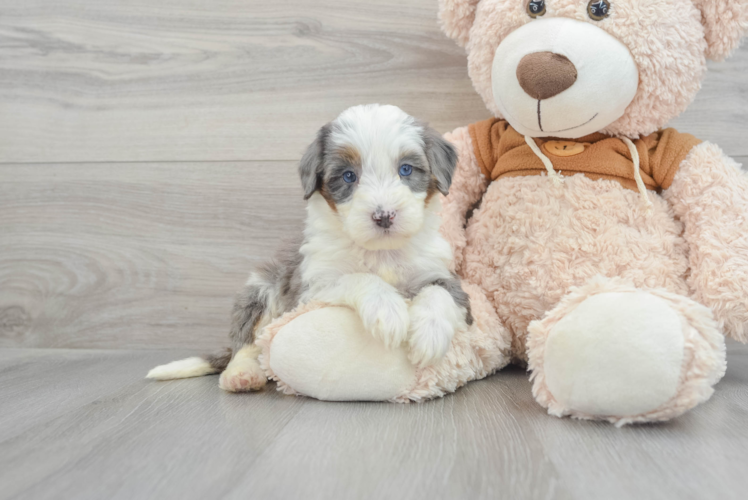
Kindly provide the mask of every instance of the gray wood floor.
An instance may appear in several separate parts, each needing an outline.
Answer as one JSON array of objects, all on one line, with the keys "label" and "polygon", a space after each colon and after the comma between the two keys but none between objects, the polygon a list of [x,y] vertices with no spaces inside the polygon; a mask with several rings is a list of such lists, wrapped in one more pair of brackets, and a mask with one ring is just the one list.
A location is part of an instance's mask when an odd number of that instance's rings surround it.
[{"label": "gray wood floor", "polygon": [[279,394],[272,385],[260,394],[232,395],[218,390],[216,376],[170,382],[145,381],[143,375],[151,366],[189,353],[181,351],[7,349],[0,351],[0,498],[59,499],[145,498],[390,499],[635,499],[744,499],[748,484],[745,468],[748,445],[748,346],[730,343],[727,373],[710,402],[669,423],[616,429],[607,424],[551,418],[533,401],[526,372],[513,367],[439,400],[422,404],[330,403]]},{"label": "gray wood floor", "polygon": [[[437,0],[276,0],[272,2],[253,0],[0,0],[0,347],[128,348],[211,348],[225,339],[233,292],[242,285],[251,266],[270,257],[278,242],[300,228],[304,210],[295,165],[318,128],[350,105],[368,102],[392,103],[446,131],[489,116],[468,78],[465,54],[439,31],[436,20]],[[672,125],[719,144],[740,162],[748,161],[748,49],[746,45],[726,62],[713,65],[694,104]]]},{"label": "gray wood floor", "polygon": [[[746,498],[748,457],[748,348],[730,343],[728,374],[709,403],[668,424],[615,429],[610,425],[549,418],[532,399],[526,373],[513,367],[450,396],[424,405],[334,404],[282,396],[274,391],[236,397],[217,390],[215,377],[164,383],[146,382],[142,377],[153,365],[224,344],[232,296],[252,266],[268,258],[281,240],[299,230],[304,212],[295,164],[317,129],[351,104],[390,102],[446,131],[489,116],[467,77],[465,55],[436,27],[436,0],[23,0],[0,0],[0,498],[576,498]],[[748,46],[726,62],[712,65],[696,102],[672,125],[719,144],[741,163],[748,161]]]}]

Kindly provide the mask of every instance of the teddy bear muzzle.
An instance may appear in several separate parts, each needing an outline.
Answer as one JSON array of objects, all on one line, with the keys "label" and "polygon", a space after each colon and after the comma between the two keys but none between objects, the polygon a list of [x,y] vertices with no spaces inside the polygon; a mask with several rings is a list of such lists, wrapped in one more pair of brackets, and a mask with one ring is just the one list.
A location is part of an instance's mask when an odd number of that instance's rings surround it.
[{"label": "teddy bear muzzle", "polygon": [[607,32],[589,22],[560,17],[533,20],[518,28],[501,41],[495,51],[492,69],[492,85],[494,98],[501,113],[518,132],[529,137],[555,137],[569,139],[579,138],[598,131],[619,119],[636,95],[639,83],[639,71],[631,53],[626,46]]}]

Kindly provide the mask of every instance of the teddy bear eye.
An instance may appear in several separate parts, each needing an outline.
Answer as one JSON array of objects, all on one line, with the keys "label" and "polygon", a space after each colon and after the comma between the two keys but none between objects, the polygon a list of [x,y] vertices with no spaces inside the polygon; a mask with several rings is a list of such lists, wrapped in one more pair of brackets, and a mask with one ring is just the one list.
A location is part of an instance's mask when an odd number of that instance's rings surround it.
[{"label": "teddy bear eye", "polygon": [[610,9],[611,3],[607,0],[591,0],[588,5],[588,14],[590,18],[596,21],[600,21],[608,17]]},{"label": "teddy bear eye", "polygon": [[529,16],[532,18],[543,16],[546,12],[545,0],[530,0],[527,6],[526,10]]}]

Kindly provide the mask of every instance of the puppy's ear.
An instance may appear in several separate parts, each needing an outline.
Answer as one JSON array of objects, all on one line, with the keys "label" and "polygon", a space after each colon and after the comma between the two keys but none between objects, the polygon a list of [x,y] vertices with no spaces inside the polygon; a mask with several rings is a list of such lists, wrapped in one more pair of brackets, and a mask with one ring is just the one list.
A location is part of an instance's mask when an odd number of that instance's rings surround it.
[{"label": "puppy's ear", "polygon": [[322,187],[323,177],[323,165],[326,141],[331,129],[331,124],[329,123],[320,129],[314,142],[308,146],[299,164],[299,173],[304,191],[304,200],[308,200],[314,193]]},{"label": "puppy's ear", "polygon": [[738,46],[742,37],[746,35],[748,28],[748,3],[744,0],[694,0],[695,6],[701,11],[702,23],[705,29],[705,37],[707,44],[706,57],[719,62],[729,56]]},{"label": "puppy's ear", "polygon": [[448,194],[454,172],[457,165],[458,155],[453,145],[447,141],[436,131],[430,127],[424,125],[422,131],[425,147],[425,151],[433,177],[436,181],[438,190],[445,196]]}]

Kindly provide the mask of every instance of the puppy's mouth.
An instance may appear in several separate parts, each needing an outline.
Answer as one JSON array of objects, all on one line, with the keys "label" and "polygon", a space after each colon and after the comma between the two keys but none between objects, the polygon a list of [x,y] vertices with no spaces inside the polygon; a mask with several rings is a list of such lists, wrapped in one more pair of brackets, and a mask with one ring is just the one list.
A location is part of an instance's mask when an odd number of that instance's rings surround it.
[{"label": "puppy's mouth", "polygon": [[401,237],[396,229],[392,227],[387,228],[383,228],[375,226],[374,229],[376,232],[376,239],[389,239],[397,237]]},{"label": "puppy's mouth", "polygon": [[393,232],[389,230],[379,230],[377,235],[359,243],[365,249],[374,251],[385,250],[396,250],[402,247],[409,239],[408,237]]},{"label": "puppy's mouth", "polygon": [[545,130],[542,123],[542,119],[541,104],[542,100],[538,100],[537,110],[537,114],[538,124],[539,130],[534,132],[540,132],[552,134],[555,133],[561,133],[569,131],[580,128],[585,126],[594,120],[600,113],[595,113],[590,119],[583,123],[579,125],[563,129],[557,130]]},{"label": "puppy's mouth", "polygon": [[395,250],[400,248],[408,242],[412,236],[407,229],[396,223],[394,223],[388,227],[382,227],[376,224],[371,225],[369,234],[366,236],[365,241],[361,240],[359,242],[360,245],[369,250]]}]

